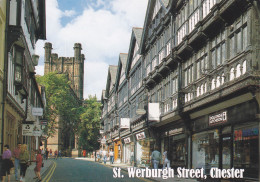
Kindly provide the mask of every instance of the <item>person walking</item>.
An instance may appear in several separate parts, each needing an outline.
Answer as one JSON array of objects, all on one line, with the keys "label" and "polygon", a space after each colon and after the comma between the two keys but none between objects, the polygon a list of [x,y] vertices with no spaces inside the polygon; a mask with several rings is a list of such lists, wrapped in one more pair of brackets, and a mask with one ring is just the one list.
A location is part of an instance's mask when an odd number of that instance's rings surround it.
[{"label": "person walking", "polygon": [[161,158],[161,154],[158,150],[158,147],[155,147],[155,150],[152,152],[151,159],[153,163],[153,167],[154,169],[158,169],[158,166],[160,162]]},{"label": "person walking", "polygon": [[15,180],[18,181],[18,171],[20,168],[20,162],[19,158],[21,150],[21,143],[18,143],[17,146],[18,147],[14,149],[13,153],[13,157],[15,158],[14,162],[15,168]]},{"label": "person walking", "polygon": [[61,150],[59,150],[58,155],[60,159],[62,159],[62,155]]},{"label": "person walking", "polygon": [[163,152],[163,168],[164,170],[166,165],[169,170],[170,166],[170,160],[168,160],[167,155],[167,151]]},{"label": "person walking", "polygon": [[4,147],[4,151],[2,155],[3,162],[2,165],[2,171],[3,169],[2,173],[3,181],[5,181],[5,180],[6,174],[8,178],[8,182],[10,182],[10,170],[13,166],[14,168],[14,165],[12,161],[11,160],[12,154],[10,150],[9,149],[9,145],[5,145]]},{"label": "person walking", "polygon": [[49,152],[48,148],[46,148],[46,160],[48,160],[48,156]]},{"label": "person walking", "polygon": [[44,148],[42,148],[41,153],[41,154],[44,160],[44,157],[46,160],[45,156],[45,152]]},{"label": "person walking", "polygon": [[25,144],[24,143],[21,147],[21,150],[19,158],[20,162],[20,168],[21,166],[20,173],[20,182],[23,182],[24,180],[24,176],[25,178],[27,168],[29,164],[28,161],[29,163],[29,153],[27,149],[27,145]]},{"label": "person walking", "polygon": [[50,159],[52,156],[52,149],[50,149],[49,153],[50,155]]},{"label": "person walking", "polygon": [[110,159],[110,164],[113,164],[114,160],[114,153],[112,148],[109,153]]},{"label": "person walking", "polygon": [[132,148],[130,155],[130,162],[131,166],[134,166],[134,152]]},{"label": "person walking", "polygon": [[36,177],[33,178],[36,179],[38,178],[38,182],[41,182],[42,178],[41,180],[41,174],[40,173],[42,166],[43,163],[42,162],[43,160],[40,150],[37,151],[36,162],[35,160],[36,164],[36,167],[34,169]]},{"label": "person walking", "polygon": [[58,151],[56,149],[54,153],[55,155],[55,159],[57,160],[58,155]]},{"label": "person walking", "polygon": [[107,151],[105,150],[103,150],[103,156],[104,164],[106,164],[107,158]]}]

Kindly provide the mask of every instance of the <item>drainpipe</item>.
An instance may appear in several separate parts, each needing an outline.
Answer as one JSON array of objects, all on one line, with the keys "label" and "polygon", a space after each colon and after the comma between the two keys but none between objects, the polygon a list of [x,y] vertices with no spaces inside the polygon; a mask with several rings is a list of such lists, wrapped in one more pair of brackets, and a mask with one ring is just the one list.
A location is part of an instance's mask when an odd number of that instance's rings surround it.
[{"label": "drainpipe", "polygon": [[5,36],[5,42],[4,59],[4,67],[3,84],[3,95],[2,100],[3,98],[1,105],[2,103],[2,123],[1,140],[1,153],[3,153],[4,137],[4,119],[5,113],[4,115],[5,107],[5,100],[7,93],[7,83],[8,65],[8,52],[9,50],[7,49],[8,45],[7,39],[8,35],[9,18],[10,2],[11,1],[7,0],[6,3],[6,19]]}]

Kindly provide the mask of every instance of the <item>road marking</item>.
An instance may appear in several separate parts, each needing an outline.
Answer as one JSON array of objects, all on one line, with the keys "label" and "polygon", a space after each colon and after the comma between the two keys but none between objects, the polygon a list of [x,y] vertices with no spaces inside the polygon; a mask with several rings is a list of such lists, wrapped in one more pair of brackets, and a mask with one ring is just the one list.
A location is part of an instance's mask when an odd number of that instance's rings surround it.
[{"label": "road marking", "polygon": [[46,182],[45,181],[48,177],[52,171],[56,166],[56,162],[53,162],[53,165],[48,173],[44,178],[42,181],[42,182]]},{"label": "road marking", "polygon": [[55,161],[55,167],[52,171],[52,172],[49,177],[46,181],[46,182],[50,182],[49,181],[51,178],[55,170],[57,165]]}]

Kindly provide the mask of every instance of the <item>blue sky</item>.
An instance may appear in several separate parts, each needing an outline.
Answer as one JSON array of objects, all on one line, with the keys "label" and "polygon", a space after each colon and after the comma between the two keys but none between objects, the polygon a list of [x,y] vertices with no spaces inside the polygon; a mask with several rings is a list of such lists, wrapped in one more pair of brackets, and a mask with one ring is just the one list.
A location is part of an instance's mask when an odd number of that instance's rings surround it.
[{"label": "blue sky", "polygon": [[43,47],[45,42],[51,42],[53,46],[53,53],[58,53],[58,56],[73,57],[73,47],[74,43],[81,43],[83,48],[82,52],[86,57],[84,69],[85,73],[84,78],[84,98],[86,98],[90,95],[96,95],[99,99],[102,91],[106,86],[106,82],[108,67],[110,65],[118,65],[119,53],[127,53],[129,46],[132,27],[143,27],[145,14],[148,0],[73,0],[46,0],[46,17],[47,37],[47,41],[38,41],[36,47],[36,54],[40,55],[40,60],[39,65],[36,69],[37,74],[43,75],[44,68],[43,64],[44,51]]}]

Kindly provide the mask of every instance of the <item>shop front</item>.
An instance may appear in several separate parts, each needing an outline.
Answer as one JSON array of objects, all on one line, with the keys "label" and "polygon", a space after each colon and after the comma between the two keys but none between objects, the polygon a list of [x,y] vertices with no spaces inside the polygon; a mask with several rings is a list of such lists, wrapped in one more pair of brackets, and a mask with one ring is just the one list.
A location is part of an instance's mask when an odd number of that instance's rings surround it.
[{"label": "shop front", "polygon": [[166,151],[167,151],[167,156],[169,161],[170,159],[170,164],[171,168],[176,169],[179,167],[185,167],[186,165],[186,161],[187,155],[186,157],[187,151],[186,138],[184,132],[184,127],[180,127],[176,128],[169,129],[162,133],[161,138],[161,151],[162,153]]},{"label": "shop front", "polygon": [[244,179],[252,179],[258,181],[259,179],[259,121],[255,118],[257,111],[256,106],[254,102],[251,101],[238,105],[203,116],[193,121],[192,149],[192,168],[197,169],[204,168],[206,174],[209,174],[211,168],[216,167],[222,169],[229,169],[233,168],[245,170],[244,175]]},{"label": "shop front", "polygon": [[118,139],[120,138],[116,138],[114,141],[114,161],[115,163],[119,163],[123,160],[121,160],[122,154],[122,144],[120,140]]},{"label": "shop front", "polygon": [[123,162],[126,163],[130,164],[132,161],[130,160],[133,160],[134,150],[134,144],[133,139],[130,139],[133,137],[128,136],[130,137],[123,138],[123,143],[124,141],[123,148]]},{"label": "shop front", "polygon": [[154,149],[155,145],[155,139],[150,137],[147,129],[142,131],[135,134],[136,140],[136,149],[135,153],[136,165],[138,167],[149,167],[151,163],[150,162],[150,158],[151,154]]}]

